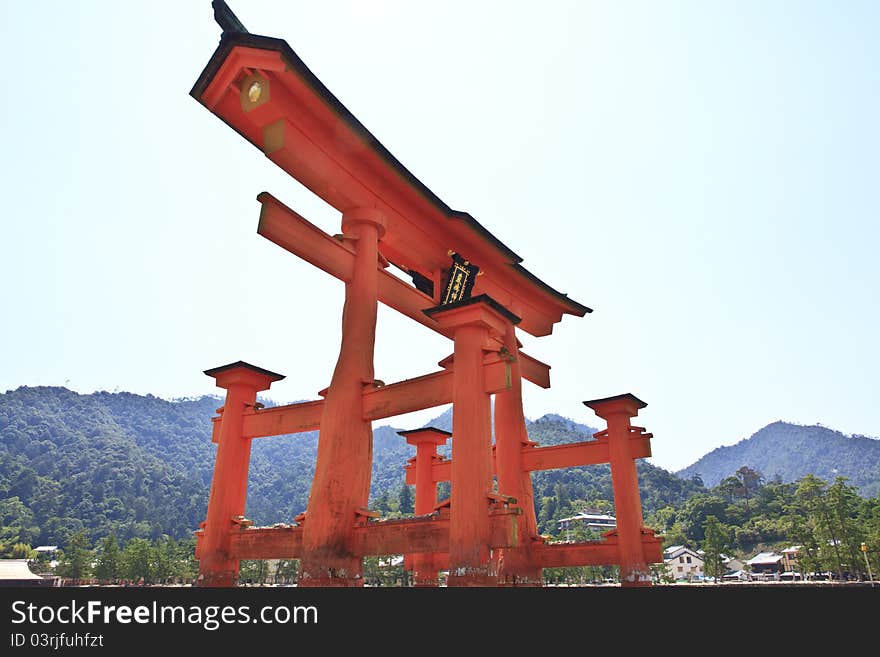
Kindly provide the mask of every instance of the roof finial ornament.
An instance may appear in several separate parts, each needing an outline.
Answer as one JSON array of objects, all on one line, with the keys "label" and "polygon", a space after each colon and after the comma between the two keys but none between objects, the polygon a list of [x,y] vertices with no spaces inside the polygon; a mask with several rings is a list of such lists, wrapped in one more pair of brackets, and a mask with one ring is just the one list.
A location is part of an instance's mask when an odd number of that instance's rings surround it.
[{"label": "roof finial ornament", "polygon": [[247,33],[249,32],[233,12],[224,0],[212,0],[212,6],[214,10],[214,15],[215,21],[222,27],[223,33],[232,32]]}]

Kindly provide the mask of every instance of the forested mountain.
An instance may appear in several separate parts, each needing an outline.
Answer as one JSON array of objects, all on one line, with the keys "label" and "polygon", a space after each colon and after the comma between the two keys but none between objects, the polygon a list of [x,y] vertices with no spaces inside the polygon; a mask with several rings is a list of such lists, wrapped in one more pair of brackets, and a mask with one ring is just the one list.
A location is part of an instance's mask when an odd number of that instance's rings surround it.
[{"label": "forested mountain", "polygon": [[[216,447],[210,440],[211,418],[223,400],[216,396],[170,401],[147,395],[100,392],[83,396],[60,387],[22,387],[0,395],[0,542],[66,545],[72,535],[84,529],[93,544],[111,532],[123,543],[135,537],[155,539],[165,534],[176,539],[188,537],[205,515]],[[246,514],[257,526],[290,521],[306,508],[317,448],[317,433],[308,433],[253,440]],[[557,534],[560,519],[585,509],[613,512],[610,470],[607,464],[533,473],[534,498],[541,533]],[[371,507],[385,515],[411,512],[412,491],[404,487],[404,464],[415,452],[392,426],[375,428]],[[648,518],[661,509],[680,508],[696,494],[705,494],[707,489],[688,475],[699,471],[708,485],[715,480],[714,471],[702,466],[712,454],[678,477],[642,459],[638,464],[644,511]],[[526,424],[531,439],[543,446],[591,439],[595,429],[551,413]],[[818,427],[822,432],[811,446],[805,437],[784,452],[792,458],[825,452],[866,442],[876,446],[878,441],[848,438]],[[770,453],[753,461],[736,455],[722,477],[749,463],[762,472],[787,474],[778,448]],[[847,472],[854,473],[856,464],[867,468],[865,454],[841,451],[839,459],[852,459]],[[452,423],[450,408],[427,424],[449,430]],[[834,474],[816,473],[831,481]],[[448,486],[441,486],[441,497],[448,493]],[[765,464],[780,462],[776,470]],[[874,486],[880,480],[875,467]],[[440,450],[449,455],[449,445]]]},{"label": "forested mountain", "polygon": [[857,488],[862,496],[872,497],[880,493],[880,440],[859,435],[849,436],[822,426],[802,426],[779,421],[766,426],[748,438],[734,445],[717,448],[677,474],[686,479],[698,474],[707,486],[714,487],[725,478],[734,475],[739,467],[746,466],[761,472],[766,480],[778,478],[786,482],[793,482],[811,473],[825,481],[832,481],[837,477],[846,477],[849,484]]},{"label": "forested mountain", "polygon": [[[170,401],[148,395],[100,392],[84,396],[60,387],[22,387],[0,395],[0,518],[7,534],[14,528],[18,540],[31,544],[48,543],[65,545],[71,536],[84,528],[94,542],[112,532],[123,542],[133,537],[156,538],[164,533],[176,539],[188,536],[204,517],[216,447],[210,442],[211,418],[222,401],[218,396]],[[317,448],[316,432],[257,439],[253,441],[246,515],[259,525],[290,521],[306,507]],[[533,474],[536,505],[543,531],[555,532],[557,520],[588,506],[611,510],[611,481],[607,464]],[[375,428],[372,504],[381,511],[407,511],[399,506],[405,463],[416,452],[391,426]],[[646,511],[683,502],[695,486],[643,461],[639,465]],[[596,430],[553,414],[527,423],[531,439],[543,445],[590,439]],[[428,424],[451,430],[450,408]]]},{"label": "forested mountain", "polygon": [[21,541],[32,544],[47,543],[65,545],[71,536],[85,527],[96,538],[107,534],[112,528],[121,540],[136,536],[155,537],[163,533],[178,537],[188,534],[204,514],[213,450],[205,420],[218,405],[216,398],[172,403],[153,397],[125,393],[81,395],[59,387],[20,388],[0,396],[0,522],[5,530],[17,526]]}]

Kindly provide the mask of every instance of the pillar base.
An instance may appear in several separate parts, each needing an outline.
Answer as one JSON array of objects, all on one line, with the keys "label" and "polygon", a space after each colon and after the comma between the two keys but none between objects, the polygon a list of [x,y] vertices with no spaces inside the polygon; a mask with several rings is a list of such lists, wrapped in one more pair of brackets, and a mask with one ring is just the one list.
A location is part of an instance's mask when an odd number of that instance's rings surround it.
[{"label": "pillar base", "polygon": [[653,585],[650,570],[650,566],[642,564],[638,566],[627,568],[621,568],[620,577],[621,586],[626,588],[645,587],[649,587]]},{"label": "pillar base", "polygon": [[364,580],[360,577],[323,577],[321,578],[305,578],[298,580],[297,586],[300,588],[358,588],[364,586]]},{"label": "pillar base", "polygon": [[530,549],[522,547],[506,548],[499,551],[499,558],[496,565],[498,572],[497,585],[505,587],[538,587],[543,586],[543,574],[542,569],[535,562]]},{"label": "pillar base", "polygon": [[413,588],[435,588],[439,587],[439,579],[426,579],[428,578],[414,581]]},{"label": "pillar base", "polygon": [[447,579],[447,587],[497,587],[498,583],[498,579],[497,575],[490,574],[486,568],[464,568],[459,570],[461,573],[457,574],[450,573]]},{"label": "pillar base", "polygon": [[518,588],[533,587],[543,587],[543,577],[541,573],[530,573],[528,574],[509,574],[497,577],[497,586],[502,587],[514,587]]},{"label": "pillar base", "polygon": [[313,560],[301,563],[301,569],[298,583],[298,587],[364,587],[362,568],[362,560],[358,558],[337,558],[319,561]]},{"label": "pillar base", "polygon": [[238,583],[238,573],[234,571],[221,571],[217,572],[200,573],[196,583],[196,587],[228,587],[226,588],[236,587]]}]

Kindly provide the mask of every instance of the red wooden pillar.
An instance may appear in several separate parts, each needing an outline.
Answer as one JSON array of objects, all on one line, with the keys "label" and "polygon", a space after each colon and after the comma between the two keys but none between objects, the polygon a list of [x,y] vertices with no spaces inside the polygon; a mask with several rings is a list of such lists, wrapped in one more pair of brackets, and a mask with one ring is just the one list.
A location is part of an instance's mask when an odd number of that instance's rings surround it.
[{"label": "red wooden pillar", "polygon": [[376,211],[368,208],[358,208],[344,213],[342,221],[343,235],[356,250],[351,279],[346,281],[340,353],[326,396],[322,413],[315,473],[308,503],[303,531],[304,556],[301,561],[300,586],[362,586],[362,555],[355,554],[353,549],[355,521],[360,510],[367,510],[372,462],[372,422],[363,419],[363,388],[374,384],[373,360],[378,300],[378,242],[384,232],[384,220]]},{"label": "red wooden pillar", "polygon": [[453,426],[450,520],[449,586],[494,586],[497,582],[497,574],[490,562],[489,496],[493,491],[490,396],[485,390],[483,367],[484,348],[489,346],[490,337],[502,338],[508,323],[520,320],[485,294],[425,311],[445,329],[450,329],[454,335]]},{"label": "red wooden pillar", "polygon": [[[444,444],[452,433],[431,427],[397,432],[406,438],[407,442],[417,448],[415,460],[415,498],[414,511],[416,516],[432,514],[437,504],[437,483],[433,475],[433,463],[438,460],[437,447]],[[433,554],[419,553],[412,556],[414,586],[439,586],[438,573]]]},{"label": "red wooden pillar", "polygon": [[646,558],[642,541],[643,519],[635,460],[631,450],[632,429],[630,419],[638,414],[638,410],[647,407],[646,403],[629,393],[613,397],[583,402],[608,423],[607,434],[620,555],[619,559],[621,584],[626,587],[651,585],[650,567]]},{"label": "red wooden pillar", "polygon": [[537,524],[535,515],[531,477],[529,471],[525,470],[522,458],[522,450],[529,442],[522,405],[522,381],[518,355],[518,346],[513,323],[508,323],[505,328],[504,345],[508,352],[514,359],[511,365],[511,389],[496,394],[494,411],[496,471],[499,492],[516,499],[516,504],[524,511],[517,526],[518,536],[517,547],[499,550],[498,585],[515,586],[540,586],[542,582],[542,569],[535,563],[532,553],[532,540],[537,534]]},{"label": "red wooden pillar", "polygon": [[269,389],[272,382],[282,380],[283,376],[239,361],[235,363],[205,371],[207,375],[215,378],[218,387],[226,389],[227,393],[220,420],[218,444],[206,519],[199,549],[199,586],[236,586],[240,561],[229,553],[229,533],[235,526],[234,519],[244,514],[246,498],[251,439],[243,435],[243,415],[246,409],[255,405],[257,392]]}]

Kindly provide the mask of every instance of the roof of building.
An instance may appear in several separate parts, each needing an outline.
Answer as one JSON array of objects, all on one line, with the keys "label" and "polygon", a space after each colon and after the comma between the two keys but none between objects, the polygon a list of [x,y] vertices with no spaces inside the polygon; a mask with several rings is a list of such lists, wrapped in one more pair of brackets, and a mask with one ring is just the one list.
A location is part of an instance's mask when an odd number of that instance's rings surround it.
[{"label": "roof of building", "polygon": [[577,520],[582,520],[598,522],[601,521],[616,523],[616,519],[614,516],[603,514],[595,514],[582,512],[573,516],[561,519],[558,522]]},{"label": "roof of building", "polygon": [[802,548],[802,546],[792,546],[783,550],[782,551],[783,554],[792,554],[800,552]]},{"label": "roof of building", "polygon": [[4,581],[15,580],[19,581],[26,580],[40,580],[45,579],[40,576],[35,574],[29,569],[27,559],[0,559],[0,581]]},{"label": "roof of building", "polygon": [[664,552],[664,560],[669,560],[674,559],[684,554],[692,555],[704,562],[704,557],[700,553],[685,546],[674,546],[675,550],[669,551],[671,548]]},{"label": "roof of building", "polygon": [[750,565],[773,564],[778,563],[783,557],[783,555],[772,552],[761,552],[745,562]]},{"label": "roof of building", "polygon": [[46,545],[42,546],[38,546],[33,549],[37,552],[53,552],[58,550],[58,546],[52,545]]}]

